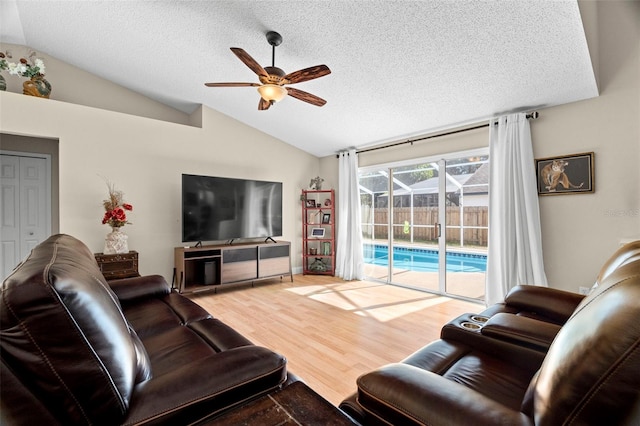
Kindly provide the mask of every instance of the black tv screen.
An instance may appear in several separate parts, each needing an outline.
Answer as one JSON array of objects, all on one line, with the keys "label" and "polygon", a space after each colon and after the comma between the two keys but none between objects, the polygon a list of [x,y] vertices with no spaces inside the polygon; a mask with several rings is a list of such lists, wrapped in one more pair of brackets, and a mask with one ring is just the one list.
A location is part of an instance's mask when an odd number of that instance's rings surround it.
[{"label": "black tv screen", "polygon": [[182,242],[212,241],[282,236],[282,182],[274,182],[182,174]]}]

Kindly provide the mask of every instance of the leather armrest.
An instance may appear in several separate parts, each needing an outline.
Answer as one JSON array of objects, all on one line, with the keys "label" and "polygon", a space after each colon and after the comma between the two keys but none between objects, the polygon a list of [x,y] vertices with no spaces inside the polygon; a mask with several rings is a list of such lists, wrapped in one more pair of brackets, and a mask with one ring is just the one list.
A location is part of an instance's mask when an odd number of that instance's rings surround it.
[{"label": "leather armrest", "polygon": [[159,275],[149,275],[145,276],[108,281],[109,285],[121,302],[127,302],[142,298],[157,297],[164,295],[169,294],[171,290],[169,285],[163,277]]},{"label": "leather armrest", "polygon": [[[467,346],[467,350],[474,349],[483,352],[492,354],[508,363],[520,366],[522,368],[527,370],[539,368],[547,352],[534,347],[520,343],[515,345],[513,341],[498,338],[494,338],[484,334],[480,331],[485,327],[471,330],[464,327],[463,323],[468,322],[472,322],[471,318],[474,314],[464,314],[446,324],[441,330],[441,339],[450,343],[455,341]],[[425,368],[431,371],[440,371],[430,368]],[[431,345],[424,347],[428,349]],[[541,320],[536,322],[544,323]],[[407,362],[406,358],[403,362]]]},{"label": "leather armrest", "polygon": [[342,401],[339,406],[340,411],[341,410],[353,420],[354,420],[355,424],[361,424],[364,420],[364,413],[361,406],[357,402],[357,393],[353,393]]},{"label": "leather armrest", "polygon": [[494,425],[498,424],[521,425],[532,425],[531,420],[521,412],[513,410],[471,389],[432,372],[405,364],[398,363],[385,366],[358,378],[358,402],[365,412],[365,415],[383,419],[390,424],[451,425],[467,425],[471,422],[475,425]]},{"label": "leather armrest", "polygon": [[529,285],[520,285],[515,287],[509,292],[505,298],[507,306],[516,307],[521,310],[528,311],[548,317],[552,321],[562,324],[572,315],[579,303],[583,300],[584,296],[577,293],[570,292],[552,288]]},{"label": "leather armrest", "polygon": [[556,335],[561,328],[559,325],[533,319],[508,313],[498,313],[491,317],[484,325],[480,331],[482,335],[491,337],[542,350],[546,352],[551,344]]}]

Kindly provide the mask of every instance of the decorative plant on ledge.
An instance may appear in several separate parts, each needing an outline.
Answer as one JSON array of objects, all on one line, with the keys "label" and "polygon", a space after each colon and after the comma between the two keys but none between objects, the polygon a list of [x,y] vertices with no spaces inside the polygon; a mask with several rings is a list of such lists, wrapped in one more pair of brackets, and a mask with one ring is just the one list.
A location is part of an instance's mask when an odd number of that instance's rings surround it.
[{"label": "decorative plant on ledge", "polygon": [[[40,58],[36,58],[36,52],[31,52],[28,59],[22,58],[17,62],[8,62],[6,58],[12,58],[11,54],[8,51],[4,53],[0,52],[0,70],[8,70],[9,74],[29,78],[23,84],[23,94],[39,97],[49,98],[51,91],[51,84],[44,78],[45,70],[45,66],[44,61]],[[4,82],[4,77],[0,76],[0,83]],[[6,90],[6,81],[3,89]]]},{"label": "decorative plant on ledge", "polygon": [[[7,62],[5,53],[1,52],[0,53],[0,71],[7,70],[9,67],[9,63]],[[2,75],[0,73],[0,90],[5,92],[6,88],[6,81]]]},{"label": "decorative plant on ledge", "polygon": [[0,57],[6,64],[6,69],[8,69],[10,75],[16,75],[29,78],[40,76],[44,76],[45,72],[45,68],[44,61],[40,58],[35,58],[36,52],[31,52],[28,59],[22,58],[16,63],[6,61],[5,57],[11,58],[11,55],[7,52],[8,54],[0,53]]}]

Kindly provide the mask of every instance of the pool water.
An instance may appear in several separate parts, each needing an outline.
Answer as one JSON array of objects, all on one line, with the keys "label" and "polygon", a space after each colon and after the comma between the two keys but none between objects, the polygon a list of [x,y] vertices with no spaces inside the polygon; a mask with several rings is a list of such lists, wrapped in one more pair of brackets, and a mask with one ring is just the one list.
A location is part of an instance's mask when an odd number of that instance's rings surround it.
[{"label": "pool water", "polygon": [[[393,254],[393,261],[394,267],[413,271],[426,272],[438,272],[438,251],[412,247],[394,247]],[[486,272],[486,255],[480,254],[467,253],[447,252],[446,261],[446,268],[447,272]],[[370,245],[364,244],[364,263],[382,266],[388,266],[388,247],[385,245]]]}]

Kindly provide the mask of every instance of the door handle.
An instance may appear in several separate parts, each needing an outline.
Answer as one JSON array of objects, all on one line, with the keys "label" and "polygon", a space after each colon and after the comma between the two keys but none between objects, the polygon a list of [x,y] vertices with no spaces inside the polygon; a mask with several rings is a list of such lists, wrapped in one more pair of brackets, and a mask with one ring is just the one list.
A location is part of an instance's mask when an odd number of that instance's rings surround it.
[{"label": "door handle", "polygon": [[439,223],[435,223],[434,226],[434,232],[436,233],[436,237],[438,237],[438,239],[441,235],[441,225]]}]

